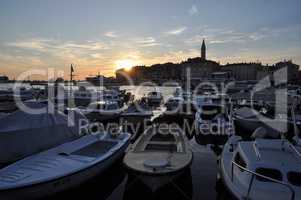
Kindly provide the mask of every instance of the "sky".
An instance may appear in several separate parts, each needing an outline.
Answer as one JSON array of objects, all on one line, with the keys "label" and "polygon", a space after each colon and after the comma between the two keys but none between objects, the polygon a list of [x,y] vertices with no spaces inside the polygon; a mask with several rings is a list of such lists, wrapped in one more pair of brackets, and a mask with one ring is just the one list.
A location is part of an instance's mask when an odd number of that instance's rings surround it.
[{"label": "sky", "polygon": [[116,69],[124,67],[129,68],[133,65],[149,65],[157,63],[174,62],[180,62],[190,57],[200,56],[201,40],[206,39],[207,49],[207,58],[223,64],[237,62],[253,62],[260,61],[264,64],[272,64],[285,59],[292,59],[294,63],[301,65],[301,0],[125,0],[4,0],[0,0],[0,74],[7,75],[11,78],[18,78],[22,73],[32,69],[37,69],[63,71],[67,79],[71,62],[75,65],[76,79],[83,79],[87,76],[99,73],[108,76],[113,76]]}]

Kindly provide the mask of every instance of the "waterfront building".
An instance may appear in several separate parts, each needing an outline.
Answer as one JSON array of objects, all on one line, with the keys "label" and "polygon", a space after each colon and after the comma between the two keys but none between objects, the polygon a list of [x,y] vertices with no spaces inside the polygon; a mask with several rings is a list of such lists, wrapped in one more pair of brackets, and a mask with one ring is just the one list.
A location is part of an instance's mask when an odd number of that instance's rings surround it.
[{"label": "waterfront building", "polygon": [[157,64],[150,66],[138,66],[134,67],[130,70],[120,69],[116,71],[116,78],[120,81],[126,81],[124,74],[136,83],[139,83],[147,81],[151,81],[159,84],[170,80],[184,83],[188,75],[191,80],[195,80],[195,82],[210,80],[214,79],[214,81],[218,80],[222,81],[226,80],[245,81],[257,81],[267,77],[274,81],[273,77],[276,71],[285,68],[287,69],[287,75],[286,79],[288,83],[294,83],[298,82],[299,65],[294,64],[292,61],[282,61],[272,65],[263,65],[259,62],[253,63],[237,63],[221,65],[217,62],[211,60],[207,60],[206,54],[207,49],[205,40],[203,40],[201,47],[200,57],[190,58],[180,63],[173,63]]}]

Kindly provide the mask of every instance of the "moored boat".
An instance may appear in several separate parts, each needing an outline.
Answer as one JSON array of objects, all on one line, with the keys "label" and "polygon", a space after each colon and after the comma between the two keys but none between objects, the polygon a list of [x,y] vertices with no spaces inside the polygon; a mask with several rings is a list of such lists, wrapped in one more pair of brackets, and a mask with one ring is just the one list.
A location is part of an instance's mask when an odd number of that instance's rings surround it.
[{"label": "moored boat", "polygon": [[162,93],[161,93],[157,91],[152,91],[154,92],[149,92],[146,98],[147,98],[147,102],[149,106],[160,106],[161,102],[162,104],[163,98]]},{"label": "moored boat", "polygon": [[290,142],[284,139],[267,139],[257,138],[252,141],[243,141],[240,136],[232,136],[225,145],[220,160],[220,171],[223,182],[234,197],[238,199],[271,199],[275,200],[282,199],[301,199],[301,191],[300,187],[301,183],[301,154]]},{"label": "moored boat", "polygon": [[150,188],[153,192],[167,184],[178,176],[181,172],[189,167],[192,161],[192,152],[189,148],[183,131],[177,127],[173,128],[171,132],[169,128],[168,129],[158,126],[152,126],[147,129],[131,147],[125,156],[123,163],[129,170],[129,172],[139,177],[144,184]]},{"label": "moored boat", "polygon": [[231,112],[229,112],[227,107],[217,104],[209,104],[201,106],[195,115],[196,135],[196,141],[200,144],[212,144],[218,142],[223,144],[227,141],[228,137],[235,134],[235,130],[234,125],[232,118]]},{"label": "moored boat", "polygon": [[281,132],[288,132],[289,124],[290,122],[285,114],[283,115],[279,114],[275,116],[271,116],[267,113],[266,109],[263,108],[259,111],[256,110],[248,107],[243,107],[233,112],[233,116],[235,123],[236,127],[238,128],[244,132],[244,136],[249,136],[259,127],[263,127],[270,130],[270,131]]},{"label": "moored boat", "polygon": [[122,156],[128,144],[129,138],[129,134],[124,133],[119,135],[113,135],[100,133],[95,135],[91,134],[82,137],[76,140],[62,144],[58,146],[33,155],[16,162],[0,170],[0,193],[1,199],[33,199],[40,198],[60,192],[77,186],[103,172]]},{"label": "moored boat", "polygon": [[78,109],[84,114],[92,121],[100,121],[115,120],[119,118],[121,113],[123,112],[124,108],[119,107],[119,106],[118,102],[114,101],[98,101],[90,104],[87,108],[83,108],[79,107]]}]

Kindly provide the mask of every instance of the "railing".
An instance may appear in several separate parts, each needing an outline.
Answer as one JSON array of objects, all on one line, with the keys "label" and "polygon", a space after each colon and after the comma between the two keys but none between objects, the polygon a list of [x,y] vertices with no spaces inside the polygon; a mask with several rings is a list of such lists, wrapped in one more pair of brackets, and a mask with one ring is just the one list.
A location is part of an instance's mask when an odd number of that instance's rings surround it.
[{"label": "railing", "polygon": [[274,183],[276,183],[282,185],[286,187],[290,190],[291,194],[291,199],[289,200],[295,200],[295,192],[291,185],[288,184],[277,180],[263,175],[257,173],[249,170],[241,166],[233,161],[232,160],[231,169],[231,179],[232,183],[234,179],[233,173],[234,169],[234,165],[242,170],[247,172],[251,174],[252,175],[251,178],[248,189],[247,194],[244,199],[250,200],[250,195],[252,187],[254,180],[255,177],[259,177],[265,179]]},{"label": "railing", "polygon": [[295,152],[301,159],[301,153],[291,144],[289,144],[289,146],[294,152],[295,150]]}]

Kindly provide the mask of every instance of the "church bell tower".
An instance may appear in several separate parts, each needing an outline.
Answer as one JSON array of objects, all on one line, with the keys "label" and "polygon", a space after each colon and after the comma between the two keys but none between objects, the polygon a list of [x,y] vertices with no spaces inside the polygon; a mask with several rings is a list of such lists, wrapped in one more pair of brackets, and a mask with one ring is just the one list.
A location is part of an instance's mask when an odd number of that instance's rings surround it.
[{"label": "church bell tower", "polygon": [[204,38],[202,43],[201,50],[201,58],[202,60],[206,60],[206,47]]}]

